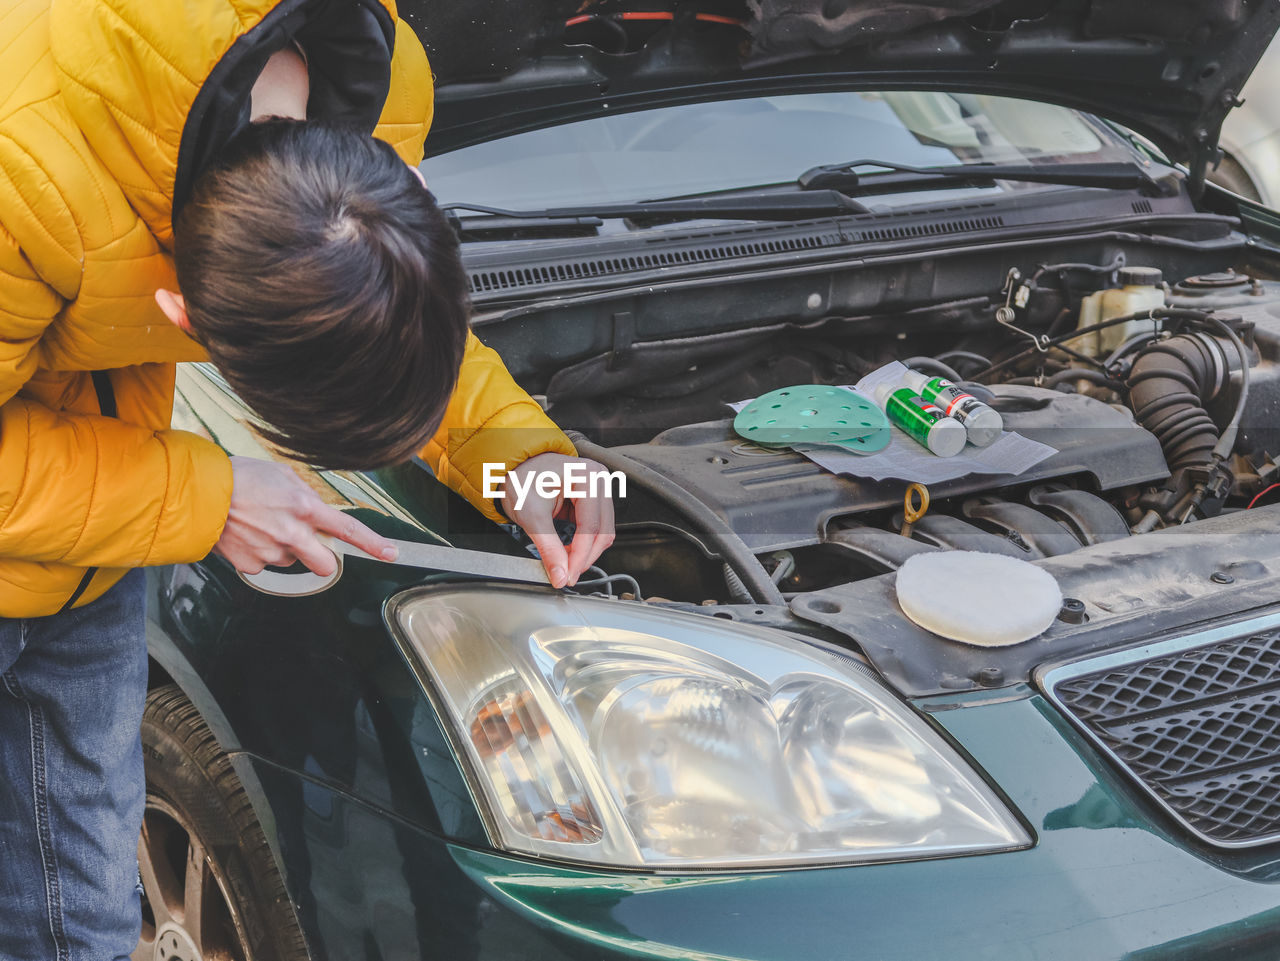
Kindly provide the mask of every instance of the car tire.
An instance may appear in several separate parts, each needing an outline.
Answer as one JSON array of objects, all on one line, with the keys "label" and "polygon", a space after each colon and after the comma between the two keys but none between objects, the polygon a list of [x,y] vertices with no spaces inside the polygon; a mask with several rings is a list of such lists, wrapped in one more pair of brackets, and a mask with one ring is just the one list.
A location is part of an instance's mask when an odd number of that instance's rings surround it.
[{"label": "car tire", "polygon": [[1244,168],[1231,154],[1225,153],[1216,169],[1209,172],[1208,177],[1210,181],[1252,201],[1261,202],[1261,195],[1256,185]]},{"label": "car tire", "polygon": [[146,805],[139,847],[139,870],[143,893],[143,934],[132,961],[194,961],[213,958],[241,961],[304,961],[310,955],[274,857],[247,795],[226,754],[185,694],[173,684],[149,692],[142,723],[142,739],[146,769]]}]

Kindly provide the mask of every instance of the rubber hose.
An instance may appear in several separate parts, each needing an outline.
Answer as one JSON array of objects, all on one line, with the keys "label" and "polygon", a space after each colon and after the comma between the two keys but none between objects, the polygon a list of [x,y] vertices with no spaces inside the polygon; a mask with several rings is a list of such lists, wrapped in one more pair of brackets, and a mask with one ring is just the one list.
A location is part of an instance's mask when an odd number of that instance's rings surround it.
[{"label": "rubber hose", "polygon": [[933,373],[949,380],[953,383],[959,383],[963,378],[950,366],[934,358],[926,356],[912,356],[901,362],[909,368]]},{"label": "rubber hose", "polygon": [[[1201,323],[1215,323],[1215,319],[1206,311],[1169,307],[1158,307],[1111,318],[1041,341],[1037,344],[1012,355],[973,375],[971,379],[986,378],[1028,357],[1088,334],[1135,320],[1158,320],[1191,321]],[[1099,363],[1090,358],[1084,357],[1091,363]],[[1073,352],[1078,358],[1084,356]]]},{"label": "rubber hose", "polygon": [[991,404],[996,395],[989,387],[977,383],[973,381],[959,381],[956,385],[961,387],[966,392],[984,403]]},{"label": "rubber hose", "polygon": [[950,364],[955,361],[969,361],[980,365],[984,368],[990,366],[991,362],[988,358],[983,355],[974,352],[959,350],[952,350],[937,355],[934,359],[940,362]]},{"label": "rubber hose", "polygon": [[1140,352],[1134,362],[1127,382],[1131,405],[1138,421],[1159,439],[1170,470],[1175,472],[1186,467],[1210,464],[1219,436],[1218,428],[1205,408],[1205,403],[1222,388],[1230,370],[1226,354],[1213,338],[1183,333],[1153,345]]},{"label": "rubber hose", "polygon": [[1089,368],[1081,368],[1073,367],[1056,372],[1045,379],[1044,384],[1046,388],[1052,389],[1061,384],[1076,380],[1084,380],[1094,384],[1115,389],[1121,389],[1124,385],[1120,382],[1108,376],[1105,372]]},{"label": "rubber hose", "polygon": [[1109,370],[1117,360],[1141,346],[1158,338],[1154,332],[1145,332],[1129,339],[1116,348],[1103,362],[1103,366]]},{"label": "rubber hose", "polygon": [[621,471],[633,482],[667,506],[686,518],[697,529],[704,533],[723,560],[737,575],[755,603],[784,606],[786,601],[762,564],[737,533],[693,495],[662,474],[618,452],[594,443],[576,431],[568,431],[568,435],[580,455],[597,461],[612,471]]},{"label": "rubber hose", "polygon": [[1063,307],[1050,323],[1046,329],[1046,336],[1053,337],[1061,333],[1069,320],[1073,318],[1075,314],[1070,307]]}]

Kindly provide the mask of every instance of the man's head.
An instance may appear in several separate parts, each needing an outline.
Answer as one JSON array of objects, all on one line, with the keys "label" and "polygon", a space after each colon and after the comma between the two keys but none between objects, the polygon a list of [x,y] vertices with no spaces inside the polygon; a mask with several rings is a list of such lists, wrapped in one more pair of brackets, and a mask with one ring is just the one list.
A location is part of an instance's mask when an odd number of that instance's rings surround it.
[{"label": "man's head", "polygon": [[164,310],[202,344],[239,396],[267,423],[266,436],[294,457],[326,467],[370,468],[405,459],[423,445],[441,420],[457,379],[467,333],[467,285],[454,234],[416,174],[384,143],[354,131],[313,123],[280,120],[254,124],[235,139],[218,164],[203,173],[175,221],[175,260],[181,298],[157,295]]}]

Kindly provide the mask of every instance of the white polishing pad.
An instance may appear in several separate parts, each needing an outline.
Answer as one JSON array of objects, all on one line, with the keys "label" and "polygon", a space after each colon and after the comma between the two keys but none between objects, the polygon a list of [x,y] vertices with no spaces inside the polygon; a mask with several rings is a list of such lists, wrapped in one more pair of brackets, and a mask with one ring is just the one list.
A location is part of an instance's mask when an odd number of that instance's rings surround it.
[{"label": "white polishing pad", "polygon": [[1006,556],[982,552],[944,551],[913,555],[900,567],[896,579],[897,599],[904,613],[921,628],[947,638],[986,648],[1013,645],[1035,637],[1051,626],[1063,603],[1060,587],[1050,574],[1029,562]]}]

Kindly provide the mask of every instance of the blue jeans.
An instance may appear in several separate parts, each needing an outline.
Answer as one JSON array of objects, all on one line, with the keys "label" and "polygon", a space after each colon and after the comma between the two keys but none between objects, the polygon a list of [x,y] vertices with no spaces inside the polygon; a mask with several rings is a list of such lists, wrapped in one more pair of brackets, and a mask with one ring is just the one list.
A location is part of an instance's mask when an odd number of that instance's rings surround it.
[{"label": "blue jeans", "polygon": [[101,598],[83,608],[34,619],[0,619],[0,959],[8,961],[103,961],[128,958],[140,936],[136,851],[145,799],[140,727],[147,682],[147,661],[144,630],[144,575],[134,570]]}]

